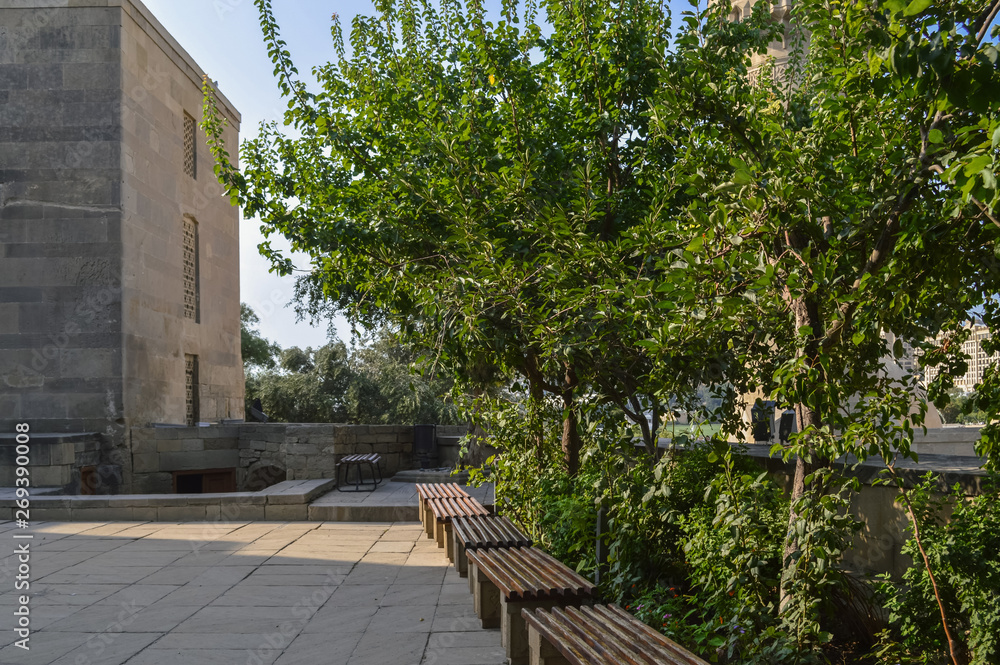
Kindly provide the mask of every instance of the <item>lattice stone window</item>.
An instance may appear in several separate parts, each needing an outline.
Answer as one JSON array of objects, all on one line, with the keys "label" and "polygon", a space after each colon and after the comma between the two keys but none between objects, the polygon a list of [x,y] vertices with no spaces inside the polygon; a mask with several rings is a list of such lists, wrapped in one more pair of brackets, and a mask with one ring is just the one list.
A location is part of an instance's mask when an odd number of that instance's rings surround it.
[{"label": "lattice stone window", "polygon": [[185,173],[191,177],[196,178],[197,172],[196,149],[196,127],[194,118],[185,112],[184,115],[184,165]]},{"label": "lattice stone window", "polygon": [[189,426],[195,426],[199,421],[198,367],[198,355],[185,354],[185,382],[186,394],[185,398],[186,404],[186,424]]},{"label": "lattice stone window", "polygon": [[183,293],[185,318],[191,319],[200,324],[199,264],[198,243],[198,230],[197,223],[189,217],[183,217]]}]

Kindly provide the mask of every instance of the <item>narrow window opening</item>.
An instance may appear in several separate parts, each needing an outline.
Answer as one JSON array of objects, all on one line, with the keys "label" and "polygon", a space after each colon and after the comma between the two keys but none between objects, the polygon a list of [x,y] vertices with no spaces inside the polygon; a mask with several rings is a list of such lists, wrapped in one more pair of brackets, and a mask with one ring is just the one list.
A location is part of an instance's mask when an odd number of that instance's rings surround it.
[{"label": "narrow window opening", "polygon": [[184,114],[184,167],[185,173],[193,179],[197,177],[196,142],[196,127],[194,118],[186,112]]},{"label": "narrow window opening", "polygon": [[198,239],[198,225],[194,220],[188,217],[183,217],[183,287],[184,317],[195,321],[200,324],[200,287]]},{"label": "narrow window opening", "polygon": [[198,355],[185,354],[186,422],[187,426],[196,426],[199,421],[198,361]]}]

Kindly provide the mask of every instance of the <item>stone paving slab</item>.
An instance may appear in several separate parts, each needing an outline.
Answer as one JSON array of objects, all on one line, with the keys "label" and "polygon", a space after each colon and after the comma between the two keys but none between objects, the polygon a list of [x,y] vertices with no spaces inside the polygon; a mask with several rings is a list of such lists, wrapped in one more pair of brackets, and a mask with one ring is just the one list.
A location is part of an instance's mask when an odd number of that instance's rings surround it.
[{"label": "stone paving slab", "polygon": [[[467,586],[418,523],[240,522],[223,523],[35,522],[27,532],[15,529],[13,522],[0,522],[0,664],[5,665],[309,665],[498,665],[506,661],[498,630],[481,630]],[[30,652],[14,647],[14,610],[18,603],[13,581],[16,565],[14,533],[31,533],[31,631]]]}]

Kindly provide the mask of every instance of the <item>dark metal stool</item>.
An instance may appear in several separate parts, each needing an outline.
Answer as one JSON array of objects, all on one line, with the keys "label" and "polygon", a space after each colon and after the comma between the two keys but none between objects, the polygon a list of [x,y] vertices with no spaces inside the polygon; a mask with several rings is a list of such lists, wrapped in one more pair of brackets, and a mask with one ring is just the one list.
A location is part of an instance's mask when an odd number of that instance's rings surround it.
[{"label": "dark metal stool", "polygon": [[[382,458],[377,454],[351,454],[343,457],[336,465],[337,491],[374,491],[383,480],[380,464]],[[344,484],[348,482],[350,469],[354,467],[357,473],[353,490],[344,490],[340,478],[340,470],[343,466],[344,470]],[[362,474],[362,467],[367,464],[371,472],[371,483],[363,481]]]}]

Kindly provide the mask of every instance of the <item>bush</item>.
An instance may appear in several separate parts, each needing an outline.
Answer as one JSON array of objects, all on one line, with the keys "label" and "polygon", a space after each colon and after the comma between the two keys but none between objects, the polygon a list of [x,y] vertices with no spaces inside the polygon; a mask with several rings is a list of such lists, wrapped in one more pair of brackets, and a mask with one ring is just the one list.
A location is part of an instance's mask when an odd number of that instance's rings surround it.
[{"label": "bush", "polygon": [[[958,484],[953,487],[949,496],[934,495],[938,480],[928,473],[922,483],[909,492],[920,531],[920,536],[944,604],[950,632],[962,651],[961,658],[970,665],[986,665],[1000,663],[1000,511],[1000,487],[994,477],[979,496],[967,499]],[[886,580],[879,586],[890,614],[891,632],[883,637],[880,653],[884,662],[929,663],[950,659],[939,608],[930,579],[914,538],[904,544],[903,553],[913,557],[914,564],[905,572],[901,585]]]}]

